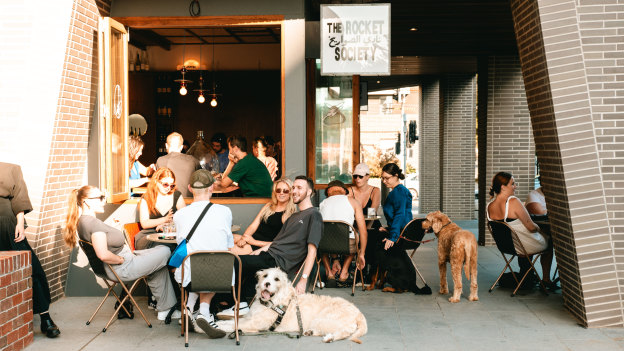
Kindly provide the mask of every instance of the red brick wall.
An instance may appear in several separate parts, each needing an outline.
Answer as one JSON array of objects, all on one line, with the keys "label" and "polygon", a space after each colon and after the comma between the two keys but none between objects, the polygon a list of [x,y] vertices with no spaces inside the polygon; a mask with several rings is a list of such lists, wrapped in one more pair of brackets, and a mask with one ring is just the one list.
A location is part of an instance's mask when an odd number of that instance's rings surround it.
[{"label": "red brick wall", "polygon": [[33,342],[33,314],[31,268],[31,259],[29,251],[13,251],[11,252],[0,252],[0,350],[21,350]]},{"label": "red brick wall", "polygon": [[38,213],[33,214],[37,219],[32,227],[27,230],[28,235],[47,275],[53,301],[63,296],[70,255],[70,250],[65,247],[62,238],[62,225],[66,212],[68,195],[72,189],[79,187],[84,183],[87,160],[88,137],[91,123],[95,112],[98,78],[98,59],[97,36],[99,15],[107,15],[110,10],[110,1],[76,0],[73,4],[59,96],[42,198]]}]

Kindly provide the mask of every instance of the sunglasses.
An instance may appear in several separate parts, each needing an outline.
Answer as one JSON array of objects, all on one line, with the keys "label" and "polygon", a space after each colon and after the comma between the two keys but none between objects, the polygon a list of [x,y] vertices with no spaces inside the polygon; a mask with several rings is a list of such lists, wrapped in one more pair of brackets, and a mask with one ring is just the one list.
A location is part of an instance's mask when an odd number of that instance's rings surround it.
[{"label": "sunglasses", "polygon": [[100,199],[98,200],[102,201],[107,197],[104,195],[99,195],[101,196],[94,197],[90,197],[87,199]]},{"label": "sunglasses", "polygon": [[175,183],[164,183],[160,182],[161,186],[163,186],[165,188],[171,188],[175,186]]},{"label": "sunglasses", "polygon": [[274,191],[278,194],[282,193],[287,194],[291,193],[289,189],[282,189],[278,188]]},{"label": "sunglasses", "polygon": [[353,179],[362,179],[366,176],[358,175],[353,175],[353,177],[352,175]]}]

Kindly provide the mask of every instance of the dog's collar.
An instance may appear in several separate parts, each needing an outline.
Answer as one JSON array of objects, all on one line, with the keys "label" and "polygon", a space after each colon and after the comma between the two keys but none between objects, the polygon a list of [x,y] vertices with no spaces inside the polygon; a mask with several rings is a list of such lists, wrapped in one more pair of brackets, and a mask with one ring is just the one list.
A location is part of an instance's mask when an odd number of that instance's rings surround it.
[{"label": "dog's collar", "polygon": [[453,222],[451,221],[449,221],[449,222],[442,226],[438,232],[435,232],[434,230],[434,234],[439,234],[443,228],[444,229],[447,226]]}]

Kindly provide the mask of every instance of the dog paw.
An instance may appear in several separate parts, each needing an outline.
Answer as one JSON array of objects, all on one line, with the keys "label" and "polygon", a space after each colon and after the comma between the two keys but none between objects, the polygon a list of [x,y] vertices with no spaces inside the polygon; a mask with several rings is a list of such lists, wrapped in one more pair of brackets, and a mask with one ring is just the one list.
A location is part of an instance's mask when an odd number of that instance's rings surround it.
[{"label": "dog paw", "polygon": [[449,293],[449,291],[446,287],[445,289],[441,289],[439,290],[439,294],[444,294],[442,295],[447,294]]},{"label": "dog paw", "polygon": [[460,298],[458,298],[450,297],[448,300],[449,302],[454,303],[458,303],[460,300]]},{"label": "dog paw", "polygon": [[327,334],[323,337],[322,341],[326,343],[330,343],[334,341],[334,336],[330,333],[328,334]]},{"label": "dog paw", "polygon": [[471,301],[477,301],[479,300],[478,296],[474,295],[476,296],[471,296],[468,298],[470,302]]},{"label": "dog paw", "polygon": [[314,334],[313,330],[307,330],[303,332],[303,335],[306,336],[312,336]]}]

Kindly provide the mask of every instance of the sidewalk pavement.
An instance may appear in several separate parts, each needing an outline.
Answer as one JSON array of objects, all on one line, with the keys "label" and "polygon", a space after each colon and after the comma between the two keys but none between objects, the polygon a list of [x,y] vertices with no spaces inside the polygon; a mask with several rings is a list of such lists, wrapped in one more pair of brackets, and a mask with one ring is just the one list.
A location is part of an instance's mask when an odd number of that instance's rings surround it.
[{"label": "sidewalk pavement", "polygon": [[[363,344],[359,345],[349,341],[340,341],[324,345],[319,337],[306,337],[294,339],[279,335],[265,336],[242,336],[240,347],[231,339],[209,339],[202,334],[190,333],[190,350],[281,350],[487,350],[583,350],[624,350],[624,330],[620,328],[586,329],[578,325],[575,319],[564,307],[560,292],[546,296],[537,290],[511,297],[509,289],[496,288],[491,294],[487,291],[505,265],[495,247],[479,247],[479,302],[467,301],[469,285],[464,276],[464,293],[459,304],[448,303],[447,296],[438,295],[439,281],[436,243],[430,243],[419,248],[415,256],[415,262],[434,291],[432,295],[425,296],[408,293],[400,294],[382,293],[379,289],[368,293],[356,290],[355,297],[350,297],[350,289],[317,289],[317,293],[343,297],[358,306],[367,318],[368,333],[362,337]],[[104,334],[101,330],[114,310],[111,297],[89,326],[84,325],[98,304],[101,298],[89,297],[72,297],[59,300],[51,306],[51,314],[63,333],[56,339],[48,339],[40,333],[38,316],[35,317],[35,341],[27,350],[65,351],[72,350],[185,350],[177,320],[168,325],[157,320],[154,312],[147,309],[145,298],[140,298],[140,303],[154,327],[148,328],[137,312],[133,320],[116,320]],[[449,274],[449,288],[453,287]]]}]

